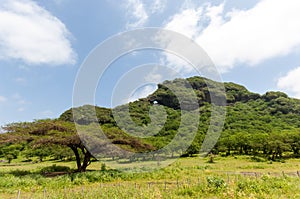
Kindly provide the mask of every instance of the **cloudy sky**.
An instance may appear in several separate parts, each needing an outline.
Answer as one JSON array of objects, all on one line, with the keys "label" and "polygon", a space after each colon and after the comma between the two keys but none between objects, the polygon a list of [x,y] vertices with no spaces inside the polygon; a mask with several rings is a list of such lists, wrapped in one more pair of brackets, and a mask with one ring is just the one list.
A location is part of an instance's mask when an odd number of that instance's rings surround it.
[{"label": "cloudy sky", "polygon": [[[24,121],[30,121],[34,119],[58,117],[61,113],[72,106],[72,95],[74,82],[79,68],[92,49],[108,38],[121,32],[146,27],[159,27],[176,31],[195,41],[203,48],[213,61],[221,75],[223,81],[235,82],[246,86],[250,91],[257,92],[262,94],[269,90],[278,90],[286,92],[293,97],[300,98],[300,1],[294,0],[255,0],[251,1],[229,0],[200,1],[158,0],[149,1],[137,0],[112,1],[104,0],[81,1],[77,0],[0,0],[0,112],[0,125],[11,122]],[[134,66],[143,64],[152,63],[166,64],[179,70],[180,74],[184,77],[195,75],[185,67],[183,62],[176,57],[159,52],[134,52],[116,61],[97,86],[106,92],[96,93],[96,105],[110,107],[111,98],[111,92],[120,77]],[[155,87],[149,85],[138,89],[128,97],[131,101],[152,92]],[[159,68],[154,67],[151,74],[154,82],[159,82],[165,80],[159,73]]]}]

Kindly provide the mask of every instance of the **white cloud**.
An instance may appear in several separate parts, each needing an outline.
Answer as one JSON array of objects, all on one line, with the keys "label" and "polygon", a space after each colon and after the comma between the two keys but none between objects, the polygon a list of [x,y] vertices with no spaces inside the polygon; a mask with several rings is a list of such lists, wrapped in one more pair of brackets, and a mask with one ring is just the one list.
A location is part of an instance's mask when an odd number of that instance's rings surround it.
[{"label": "white cloud", "polygon": [[150,2],[152,2],[152,6],[151,4],[150,9],[152,14],[155,13],[159,13],[163,12],[166,6],[167,2],[167,0],[155,0]]},{"label": "white cloud", "polygon": [[286,91],[284,92],[289,92],[291,93],[293,97],[300,98],[300,67],[299,67],[290,71],[284,76],[280,77],[277,82],[277,87],[280,89]]},{"label": "white cloud", "polygon": [[133,22],[128,23],[127,26],[129,28],[133,28],[140,27],[144,25],[148,19],[148,14],[147,14],[143,3],[139,0],[128,0],[127,5],[127,12],[129,15],[132,21]]},{"label": "white cloud", "polygon": [[[195,40],[197,39],[203,30],[206,22],[207,22],[209,17],[205,16],[210,8],[206,8],[205,6],[196,6],[196,5],[186,1],[183,7],[180,12],[172,16],[168,22],[164,26],[166,29],[175,31],[188,37]],[[171,68],[177,72],[183,75],[189,75],[195,73],[195,69],[186,62],[186,61],[174,54],[168,53],[163,53],[163,56],[161,60],[161,64],[165,65]],[[175,40],[168,45],[177,46],[178,49],[182,48],[181,44],[176,44],[179,43]],[[219,9],[222,9],[223,5],[222,3],[219,7]],[[210,10],[216,12],[216,8]]]},{"label": "white cloud", "polygon": [[162,81],[164,77],[162,76],[165,75],[161,73],[159,68],[160,67],[156,66],[151,70],[151,72],[144,77],[145,81],[148,82],[156,83],[156,84],[161,82]]},{"label": "white cloud", "polygon": [[[171,68],[173,70],[173,74],[172,75],[180,74],[184,76],[190,74],[191,74],[196,71],[195,70],[189,63],[180,57],[174,54],[166,52],[163,53],[163,57],[160,61],[160,64],[167,67]],[[175,45],[172,43],[170,43],[170,45]]]},{"label": "white cloud", "polygon": [[165,26],[164,28],[178,32],[190,38],[192,38],[198,34],[199,34],[200,28],[199,30],[198,24],[201,19],[202,13],[202,8],[200,7],[196,9],[188,9],[184,10],[179,13],[174,15],[171,19]]},{"label": "white cloud", "polygon": [[3,96],[0,96],[0,103],[6,102],[7,100],[8,99]]},{"label": "white cloud", "polygon": [[157,86],[153,84],[151,84],[146,85],[140,88],[135,91],[131,95],[128,99],[126,103],[131,102],[132,102],[141,98],[147,97],[150,94],[154,92],[157,88]]},{"label": "white cloud", "polygon": [[243,64],[254,65],[274,57],[287,55],[300,45],[300,11],[300,1],[290,0],[262,0],[252,8],[247,10],[233,10],[224,14],[224,3],[217,6],[213,6],[207,5],[190,8],[181,11],[172,18],[165,26],[173,30],[178,31],[196,40],[199,45],[203,47],[216,64],[223,72],[233,67],[238,64]]},{"label": "white cloud", "polygon": [[151,16],[151,15],[163,12],[166,6],[167,2],[167,0],[156,0],[152,1],[140,0],[127,0],[125,8],[127,12],[129,22],[127,24],[127,28],[137,28],[145,26]]},{"label": "white cloud", "polygon": [[15,59],[16,60],[21,60],[27,64],[50,64],[54,65],[71,64],[75,63],[76,56],[71,46],[70,39],[69,41],[70,34],[64,24],[56,17],[33,1],[29,0],[2,0],[0,7],[0,59],[5,60]]}]

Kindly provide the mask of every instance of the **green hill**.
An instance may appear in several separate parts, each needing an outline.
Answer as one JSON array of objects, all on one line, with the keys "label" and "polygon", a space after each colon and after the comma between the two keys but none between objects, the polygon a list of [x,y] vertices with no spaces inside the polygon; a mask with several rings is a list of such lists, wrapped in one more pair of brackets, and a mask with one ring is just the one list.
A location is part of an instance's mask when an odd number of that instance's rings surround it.
[{"label": "green hill", "polygon": [[[158,85],[158,89],[147,97],[112,109],[102,108],[88,105],[72,109],[76,112],[74,119],[71,108],[65,112],[60,116],[60,120],[75,122],[82,125],[87,125],[96,122],[108,128],[115,128],[121,125],[126,133],[140,136],[144,136],[143,140],[152,145],[157,149],[162,148],[173,140],[177,134],[176,144],[165,152],[167,154],[193,155],[199,152],[209,126],[210,125],[212,105],[221,108],[226,108],[226,117],[225,122],[221,136],[212,152],[226,154],[228,155],[232,153],[261,155],[274,160],[283,156],[299,156],[300,146],[300,100],[291,98],[284,93],[271,91],[262,95],[248,91],[245,87],[234,83],[223,83],[217,82],[201,77],[193,77],[185,79],[176,79],[172,81],[166,81]],[[178,130],[183,117],[192,123],[199,123],[198,130],[193,142],[190,146],[187,151],[183,151],[182,144],[188,139],[185,134],[178,138]],[[164,107],[166,114],[148,115],[153,107]],[[196,112],[200,114],[199,121],[184,112],[185,111]],[[114,119],[114,112],[124,119],[116,124]],[[196,96],[197,104],[192,100],[191,89],[193,90]],[[181,130],[189,132],[189,126],[184,126]],[[126,110],[129,110],[129,115],[126,115]],[[165,117],[166,121],[159,123]],[[92,116],[96,110],[96,117]],[[150,124],[156,122],[156,126]],[[226,95],[221,91],[224,89]]]},{"label": "green hill", "polygon": [[161,164],[176,156],[192,156],[200,153],[204,155],[211,153],[219,154],[225,156],[238,154],[243,155],[251,155],[257,160],[280,160],[291,157],[300,157],[300,100],[288,97],[285,93],[271,91],[262,95],[248,91],[245,87],[234,83],[220,83],[201,77],[193,77],[185,79],[175,79],[171,81],[165,81],[158,85],[158,89],[147,97],[116,107],[112,109],[87,105],[67,110],[58,119],[38,120],[31,122],[25,122],[9,124],[2,128],[8,133],[0,134],[0,158],[5,158],[9,162],[20,157],[26,161],[33,161],[36,157],[38,162],[50,157],[61,160],[70,159],[76,160],[77,170],[84,171],[94,158],[108,161],[115,160],[121,164],[125,162],[156,160]]}]

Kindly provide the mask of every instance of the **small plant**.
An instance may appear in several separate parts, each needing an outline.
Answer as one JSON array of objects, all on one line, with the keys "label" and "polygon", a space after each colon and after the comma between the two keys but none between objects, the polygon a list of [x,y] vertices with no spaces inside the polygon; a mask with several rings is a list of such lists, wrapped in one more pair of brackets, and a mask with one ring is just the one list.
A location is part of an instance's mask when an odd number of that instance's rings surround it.
[{"label": "small plant", "polygon": [[107,169],[106,165],[107,164],[103,163],[101,165],[101,171],[106,171]]},{"label": "small plant", "polygon": [[257,181],[249,179],[244,179],[237,182],[237,191],[242,192],[247,192],[256,193],[260,192],[262,187],[260,186],[259,181]]},{"label": "small plant", "polygon": [[209,176],[206,178],[208,187],[214,191],[216,191],[221,190],[227,186],[225,182],[222,178]]},{"label": "small plant", "polygon": [[4,157],[8,160],[8,164],[10,164],[13,159],[16,159],[16,157],[11,154],[8,154]]},{"label": "small plant", "polygon": [[207,156],[209,157],[208,163],[215,163],[214,159],[215,155],[211,153]]}]

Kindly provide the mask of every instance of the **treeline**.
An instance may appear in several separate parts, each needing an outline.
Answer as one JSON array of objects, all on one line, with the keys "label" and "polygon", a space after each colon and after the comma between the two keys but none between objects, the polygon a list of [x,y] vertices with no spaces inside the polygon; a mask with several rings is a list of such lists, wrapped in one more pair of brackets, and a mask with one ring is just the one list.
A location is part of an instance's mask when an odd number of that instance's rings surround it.
[{"label": "treeline", "polygon": [[44,158],[49,158],[53,160],[70,161],[75,159],[73,152],[68,148],[60,146],[45,146],[33,147],[29,144],[25,142],[21,142],[23,143],[8,143],[1,145],[0,150],[0,158],[3,158],[9,163],[13,162],[11,161],[18,158],[18,157],[22,157],[22,161],[25,162],[31,162],[33,161],[38,162],[42,162],[46,159]]},{"label": "treeline", "polygon": [[288,131],[274,132],[270,134],[264,133],[248,133],[224,134],[219,141],[215,149],[216,152],[225,152],[226,155],[236,154],[245,155],[255,155],[253,156],[259,155],[267,158],[271,160],[280,159],[284,157],[284,153],[286,157],[300,157],[299,153],[300,149],[300,133],[298,129],[294,131]]}]

